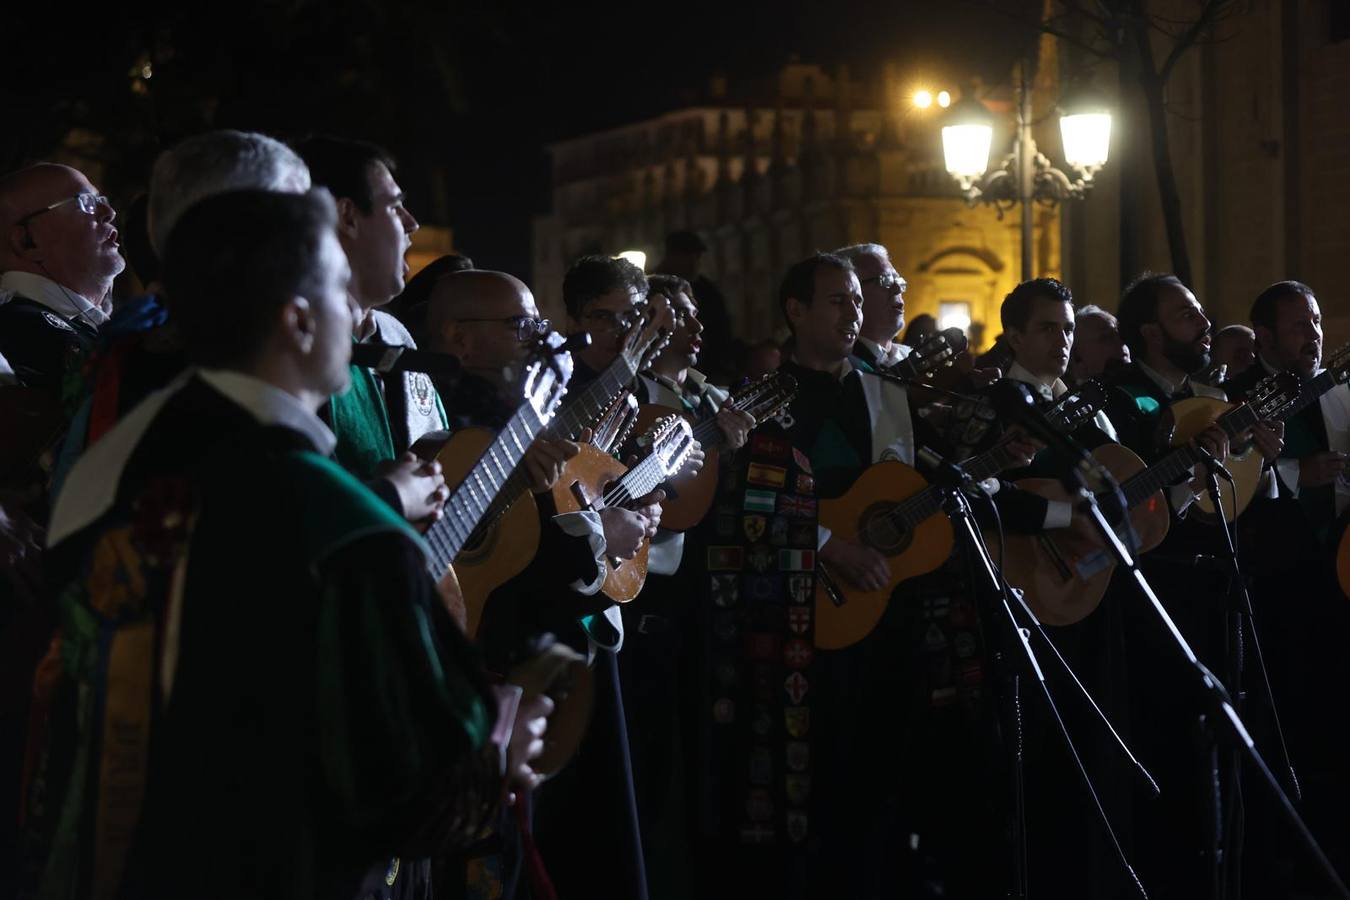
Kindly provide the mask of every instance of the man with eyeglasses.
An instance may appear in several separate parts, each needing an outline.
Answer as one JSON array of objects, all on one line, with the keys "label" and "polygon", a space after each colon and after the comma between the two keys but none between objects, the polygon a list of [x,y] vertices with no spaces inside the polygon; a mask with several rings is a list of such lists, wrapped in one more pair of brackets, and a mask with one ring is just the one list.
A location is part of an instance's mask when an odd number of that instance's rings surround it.
[{"label": "man with eyeglasses", "polygon": [[894,365],[909,355],[911,348],[896,339],[904,324],[904,295],[908,285],[892,264],[887,248],[879,244],[865,243],[838,249],[835,253],[853,263],[863,295],[863,322],[852,353],[871,366],[884,368]]},{"label": "man with eyeglasses", "polygon": [[0,351],[13,367],[20,384],[58,394],[64,374],[92,348],[99,328],[109,320],[111,283],[125,266],[114,224],[115,211],[84,174],[68,166],[43,163],[0,177],[0,224],[6,229],[0,251]]}]

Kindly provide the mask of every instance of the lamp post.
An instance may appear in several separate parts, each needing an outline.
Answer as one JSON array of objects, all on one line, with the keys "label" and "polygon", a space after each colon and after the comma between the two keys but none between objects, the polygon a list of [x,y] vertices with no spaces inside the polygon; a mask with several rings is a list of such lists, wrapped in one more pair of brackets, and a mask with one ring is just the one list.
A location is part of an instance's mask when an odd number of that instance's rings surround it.
[{"label": "lamp post", "polygon": [[1078,176],[1072,178],[1053,166],[1038,149],[1032,134],[1032,107],[1026,65],[1018,63],[1016,73],[1018,89],[1017,128],[1013,150],[994,171],[987,170],[993,134],[993,117],[985,106],[968,95],[950,109],[942,130],[945,167],[957,180],[970,206],[982,201],[994,206],[999,216],[1016,205],[1021,207],[1021,259],[1022,281],[1033,277],[1032,253],[1033,237],[1031,210],[1033,200],[1052,205],[1065,200],[1083,198],[1092,187],[1094,174],[1107,162],[1112,117],[1106,105],[1084,93],[1065,103],[1059,119],[1065,160]]}]

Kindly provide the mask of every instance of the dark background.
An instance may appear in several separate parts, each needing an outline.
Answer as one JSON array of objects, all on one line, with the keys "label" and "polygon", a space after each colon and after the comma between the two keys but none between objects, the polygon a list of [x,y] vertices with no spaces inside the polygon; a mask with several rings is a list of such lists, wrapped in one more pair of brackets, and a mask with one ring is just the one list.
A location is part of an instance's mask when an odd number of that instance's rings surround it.
[{"label": "dark background", "polygon": [[453,226],[457,246],[484,266],[529,273],[530,215],[548,209],[547,143],[650,116],[700,100],[711,75],[727,75],[734,99],[755,94],[788,61],[849,66],[854,80],[877,79],[886,61],[907,71],[976,74],[993,84],[1006,79],[1011,60],[1034,34],[1023,25],[1039,6],[1032,0],[949,0],[943,3],[706,2],[610,5],[594,10],[516,0],[437,3],[426,0],[245,0],[227,4],[189,1],[173,5],[106,5],[77,13],[66,3],[35,4],[14,13],[7,53],[9,85],[0,95],[0,158],[6,170],[66,150],[102,164],[100,187],[122,203],[143,186],[156,153],[185,135],[218,126],[260,130],[285,138],[322,131],[374,140],[394,151],[412,211],[425,222]]}]

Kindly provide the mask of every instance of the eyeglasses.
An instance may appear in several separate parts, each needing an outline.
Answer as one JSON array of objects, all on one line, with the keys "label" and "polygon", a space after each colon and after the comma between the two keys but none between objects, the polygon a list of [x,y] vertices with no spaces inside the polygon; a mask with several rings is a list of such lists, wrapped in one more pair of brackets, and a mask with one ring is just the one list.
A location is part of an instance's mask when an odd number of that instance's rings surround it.
[{"label": "eyeglasses", "polygon": [[28,214],[19,219],[15,224],[23,225],[32,219],[69,203],[77,203],[82,212],[91,216],[97,214],[100,205],[113,209],[109,200],[105,195],[84,192],[64,199]]},{"label": "eyeglasses", "polygon": [[633,309],[624,310],[617,313],[613,311],[604,309],[598,309],[587,312],[583,315],[585,319],[596,322],[602,322],[607,330],[614,331],[627,329],[640,319],[641,314],[639,310]]},{"label": "eyeglasses", "polygon": [[883,274],[860,280],[862,285],[875,281],[882,289],[887,290],[898,288],[901,293],[905,292],[908,286],[907,281],[897,273],[883,273]]},{"label": "eyeglasses", "polygon": [[515,330],[517,339],[521,342],[526,342],[547,335],[552,327],[549,319],[526,316],[511,316],[494,318],[470,318],[456,320],[461,323],[470,323],[493,322],[511,323]]}]

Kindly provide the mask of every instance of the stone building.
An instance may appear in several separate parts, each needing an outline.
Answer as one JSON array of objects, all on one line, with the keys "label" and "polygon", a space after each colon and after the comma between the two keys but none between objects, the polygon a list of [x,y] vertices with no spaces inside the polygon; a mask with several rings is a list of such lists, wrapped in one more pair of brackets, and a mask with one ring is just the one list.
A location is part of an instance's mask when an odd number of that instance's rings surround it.
[{"label": "stone building", "polygon": [[[535,293],[552,316],[561,317],[560,284],[568,261],[583,253],[643,250],[657,264],[664,234],[680,227],[698,231],[710,247],[703,271],[724,289],[737,335],[749,341],[782,333],[775,289],[786,265],[810,252],[865,240],[885,243],[910,284],[908,312],[970,318],[977,344],[987,344],[997,331],[1000,299],[1020,280],[1020,213],[966,205],[941,163],[940,108],[917,109],[910,98],[916,85],[959,91],[960,76],[924,86],[893,66],[869,80],[812,65],[790,64],[768,83],[735,90],[714,78],[703,104],[551,145],[552,209],[533,224]],[[1197,293],[1218,325],[1245,321],[1250,300],[1267,284],[1285,277],[1305,280],[1320,293],[1330,345],[1350,337],[1350,303],[1337,296],[1350,256],[1350,69],[1350,5],[1336,0],[1238,3],[1214,40],[1200,43],[1181,57],[1166,90],[1169,136]],[[1035,206],[1033,274],[1064,277],[1078,299],[1114,309],[1122,284],[1140,270],[1171,271],[1144,106],[1137,90],[1110,58],[1086,60],[1055,38],[1040,40],[1034,95],[1037,143],[1054,164],[1063,165],[1052,113],[1063,71],[1090,69],[1095,84],[1117,100],[1110,158],[1088,198],[1058,207]],[[975,90],[1002,122],[994,137],[995,165],[1012,141],[1012,95],[1007,83]],[[1183,20],[1195,7],[1186,0],[1157,0],[1149,5],[1159,15]],[[1159,33],[1157,51],[1165,56],[1167,37]]]},{"label": "stone building", "polygon": [[[830,74],[817,66],[793,64],[780,71],[764,103],[732,104],[722,83],[713,81],[711,103],[552,145],[553,210],[535,221],[533,287],[542,306],[556,318],[561,316],[560,281],[569,261],[587,252],[645,251],[654,266],[660,259],[664,234],[677,229],[696,229],[710,247],[702,269],[726,293],[736,334],[749,342],[781,333],[776,291],[785,267],[816,249],[827,250],[862,241],[880,241],[891,249],[897,268],[908,277],[910,314],[945,311],[949,318],[996,324],[999,302],[1018,281],[1019,221],[1016,211],[1000,219],[991,207],[968,208],[941,164],[937,106],[921,111],[910,100],[907,78],[890,68],[878,87],[869,89],[841,68]],[[1041,208],[1036,218],[1038,271],[1059,273],[1059,212]]]}]

